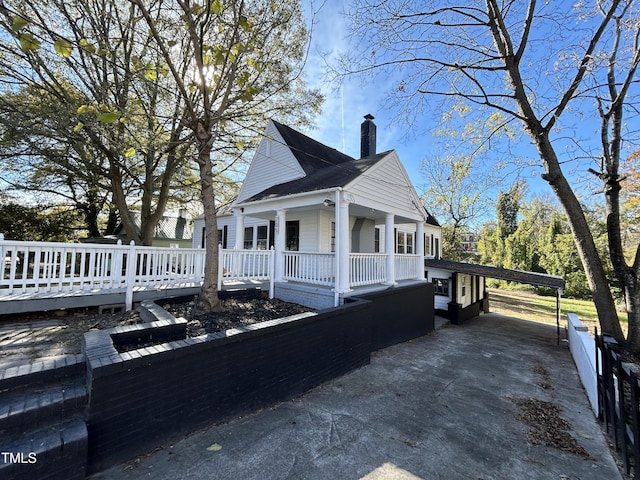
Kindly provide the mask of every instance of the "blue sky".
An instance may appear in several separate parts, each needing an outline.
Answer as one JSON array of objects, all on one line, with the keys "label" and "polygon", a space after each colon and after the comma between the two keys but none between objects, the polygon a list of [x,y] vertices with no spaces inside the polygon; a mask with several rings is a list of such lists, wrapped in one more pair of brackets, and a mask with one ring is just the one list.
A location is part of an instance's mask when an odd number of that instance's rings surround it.
[{"label": "blue sky", "polygon": [[340,90],[326,81],[323,55],[333,60],[341,52],[348,48],[347,25],[343,15],[344,3],[336,0],[326,0],[316,18],[310,51],[310,57],[305,71],[307,81],[314,86],[321,86],[325,99],[321,116],[316,119],[316,128],[308,133],[314,139],[356,158],[360,158],[360,126],[365,114],[373,114],[377,128],[377,152],[396,149],[415,186],[425,183],[419,170],[420,164],[427,154],[432,138],[408,141],[404,138],[406,132],[391,122],[392,116],[383,109],[385,93],[390,85],[384,85],[381,79],[365,84],[359,79],[346,79]]},{"label": "blue sky", "polygon": [[[377,127],[377,151],[396,150],[418,193],[422,194],[425,189],[426,180],[419,167],[425,159],[432,159],[437,156],[441,147],[437,145],[437,139],[431,134],[431,130],[436,127],[439,120],[438,113],[426,114],[420,120],[420,132],[408,132],[403,124],[398,122],[393,112],[388,111],[384,105],[387,94],[393,86],[393,79],[379,77],[367,83],[355,78],[346,79],[339,90],[325,80],[325,61],[323,57],[333,59],[348,48],[347,22],[343,14],[346,5],[337,0],[326,0],[316,17],[316,22],[313,28],[310,55],[305,71],[307,81],[314,86],[320,86],[326,98],[321,114],[316,120],[316,128],[306,133],[314,139],[356,158],[360,157],[360,125],[363,120],[363,116],[370,113],[374,116]],[[545,186],[541,180],[532,176],[532,188],[544,190]],[[524,148],[535,154],[526,144]],[[509,189],[508,183],[503,189]],[[310,8],[307,0],[306,9]],[[493,193],[497,195],[499,188]]]},{"label": "blue sky", "polygon": [[[365,114],[373,114],[377,127],[377,151],[396,150],[419,194],[423,193],[426,180],[419,167],[425,159],[434,159],[442,148],[431,133],[439,120],[438,113],[430,112],[422,116],[420,123],[421,131],[408,136],[403,124],[396,121],[393,113],[383,108],[386,95],[393,86],[389,78],[377,78],[366,84],[359,79],[346,79],[341,91],[324,81],[324,61],[321,54],[333,58],[348,48],[347,25],[343,12],[349,5],[337,0],[326,0],[316,17],[306,74],[307,81],[315,86],[321,86],[326,98],[322,113],[316,122],[316,129],[306,132],[312,137],[351,156],[359,157],[360,141],[360,125]],[[527,181],[529,196],[540,194],[552,197],[551,188],[539,177],[543,169],[539,166],[520,171],[520,178]],[[588,132],[585,119],[581,119],[574,127],[563,132],[575,139],[581,137],[584,142],[597,138],[597,126]],[[531,159],[539,165],[540,160],[528,137],[523,136],[516,146],[514,153]],[[567,155],[567,160],[574,162],[568,171],[569,176],[587,169],[570,157],[559,143],[558,155]],[[493,194],[495,199],[499,190],[507,190],[516,176],[510,175],[504,185],[497,185]],[[581,191],[590,196],[589,188],[580,186]],[[513,128],[522,133],[521,125],[513,124]],[[310,0],[303,0],[308,10]]]}]

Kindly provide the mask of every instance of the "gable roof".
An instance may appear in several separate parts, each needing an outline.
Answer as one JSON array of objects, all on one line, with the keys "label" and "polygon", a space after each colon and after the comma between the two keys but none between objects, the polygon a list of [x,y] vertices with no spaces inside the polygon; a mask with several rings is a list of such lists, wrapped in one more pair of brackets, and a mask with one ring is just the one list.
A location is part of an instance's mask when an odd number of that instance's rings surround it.
[{"label": "gable roof", "polygon": [[[243,201],[249,202],[266,199],[335,187],[343,187],[361,175],[386,156],[390,152],[385,152],[357,160],[350,157],[350,160],[334,164],[331,164],[320,159],[316,159],[309,162],[307,166],[310,170],[308,174],[304,177],[284,183],[273,186]],[[300,155],[309,157],[309,155],[301,152]],[[314,163],[316,168],[310,167],[310,163]]]},{"label": "gable roof", "polygon": [[[263,200],[275,199],[292,195],[346,186],[361,177],[370,169],[386,160],[397,161],[408,186],[412,184],[393,150],[380,153],[357,159],[325,145],[289,127],[274,120],[270,120],[283,144],[300,168],[304,175],[274,184],[266,183],[266,188],[260,191],[253,190],[253,194],[239,201],[237,205]],[[439,222],[425,209],[425,220],[427,224],[439,227]],[[271,137],[264,137],[268,141],[272,141]],[[421,203],[416,195],[415,201]],[[250,170],[254,166],[253,161]]]},{"label": "gable roof", "polygon": [[[193,226],[186,218],[169,214],[165,214],[155,227],[154,234],[154,239],[183,240],[190,240],[193,236]],[[141,221],[141,212],[130,212],[130,216],[136,228],[136,230],[140,235]],[[125,235],[124,225],[120,222],[115,229],[113,234],[118,236]]]}]

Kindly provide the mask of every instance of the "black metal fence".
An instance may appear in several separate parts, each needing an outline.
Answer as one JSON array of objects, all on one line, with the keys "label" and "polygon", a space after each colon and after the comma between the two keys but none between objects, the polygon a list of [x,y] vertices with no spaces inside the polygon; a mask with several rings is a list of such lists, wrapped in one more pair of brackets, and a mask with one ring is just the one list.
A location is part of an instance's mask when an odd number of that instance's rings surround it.
[{"label": "black metal fence", "polygon": [[640,386],[637,373],[630,368],[630,364],[624,362],[620,354],[616,352],[617,342],[612,338],[606,335],[598,335],[596,329],[596,367],[598,391],[598,401],[599,419],[603,421],[607,432],[610,436],[612,444],[621,455],[626,473],[630,474],[632,469],[636,478],[640,478]]}]

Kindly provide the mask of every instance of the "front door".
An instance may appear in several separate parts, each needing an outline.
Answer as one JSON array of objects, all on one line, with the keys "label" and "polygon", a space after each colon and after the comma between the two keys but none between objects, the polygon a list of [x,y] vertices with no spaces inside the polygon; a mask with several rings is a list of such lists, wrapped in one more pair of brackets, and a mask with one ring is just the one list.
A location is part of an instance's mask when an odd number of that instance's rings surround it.
[{"label": "front door", "polygon": [[299,251],[299,221],[286,221],[286,231],[285,246],[286,250],[291,251]]}]

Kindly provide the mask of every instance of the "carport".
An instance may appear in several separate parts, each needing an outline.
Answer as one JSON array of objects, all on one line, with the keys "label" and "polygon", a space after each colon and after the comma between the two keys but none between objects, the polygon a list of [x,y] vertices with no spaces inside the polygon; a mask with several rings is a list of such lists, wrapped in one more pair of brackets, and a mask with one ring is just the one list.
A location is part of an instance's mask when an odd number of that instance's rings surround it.
[{"label": "carport", "polygon": [[[441,275],[443,271],[450,273],[451,287],[448,291],[450,312],[452,303],[456,307],[464,306],[459,298],[458,277],[462,275],[467,275],[477,279],[482,278],[485,286],[484,278],[491,278],[525,284],[553,288],[556,293],[556,319],[558,344],[560,340],[560,301],[565,285],[564,277],[541,273],[502,268],[440,259],[425,259],[425,277],[435,283],[436,278],[433,272]],[[465,308],[475,307],[480,308],[475,305],[479,305],[488,300],[486,286],[481,293],[476,291],[476,297],[472,299]]]}]

